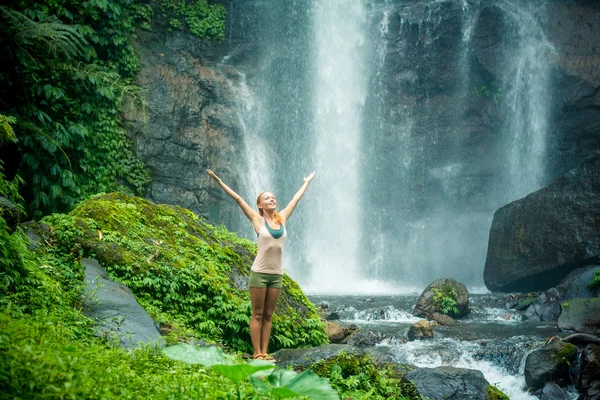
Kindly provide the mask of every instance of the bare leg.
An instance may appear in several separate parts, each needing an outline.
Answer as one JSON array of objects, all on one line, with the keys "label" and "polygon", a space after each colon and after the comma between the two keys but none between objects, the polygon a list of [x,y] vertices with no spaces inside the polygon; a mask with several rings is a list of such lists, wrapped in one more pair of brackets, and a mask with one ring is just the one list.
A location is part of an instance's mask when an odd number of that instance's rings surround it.
[{"label": "bare leg", "polygon": [[263,318],[263,313],[267,291],[267,288],[249,288],[252,308],[252,316],[250,320],[250,332],[252,343],[254,350],[254,356],[262,354],[260,345],[261,341],[261,325]]},{"label": "bare leg", "polygon": [[272,315],[275,309],[281,290],[277,288],[267,288],[266,293],[266,297],[264,303],[264,308],[262,318],[261,334],[260,347],[261,353],[265,354],[267,353],[270,336],[272,325]]}]

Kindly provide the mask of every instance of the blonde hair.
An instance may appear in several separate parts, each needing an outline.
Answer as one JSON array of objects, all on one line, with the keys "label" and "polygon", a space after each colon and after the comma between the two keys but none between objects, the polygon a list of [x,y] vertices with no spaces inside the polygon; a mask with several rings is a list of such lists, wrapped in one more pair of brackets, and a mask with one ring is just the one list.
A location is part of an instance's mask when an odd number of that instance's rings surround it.
[{"label": "blonde hair", "polygon": [[[262,208],[258,207],[260,203],[261,196],[265,193],[269,192],[268,191],[264,191],[258,195],[256,202],[258,210],[260,215],[263,216],[264,213]],[[275,214],[275,219],[276,223],[281,224],[282,222],[282,218],[280,214],[276,211],[275,210],[274,216]]]}]

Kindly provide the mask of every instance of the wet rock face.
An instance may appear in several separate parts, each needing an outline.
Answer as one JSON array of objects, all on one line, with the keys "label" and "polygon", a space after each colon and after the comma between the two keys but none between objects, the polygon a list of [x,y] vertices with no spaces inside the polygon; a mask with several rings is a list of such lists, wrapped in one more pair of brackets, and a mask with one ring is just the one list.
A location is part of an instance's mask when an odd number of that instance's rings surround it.
[{"label": "wet rock face", "polygon": [[558,340],[554,340],[528,355],[525,364],[525,378],[527,386],[537,389],[541,389],[547,381],[552,381],[562,386],[571,384],[571,379],[569,375],[569,366],[574,363],[577,355],[577,347],[571,344],[565,343]]},{"label": "wet rock face", "polygon": [[491,291],[524,291],[548,288],[558,284],[570,271],[596,261],[600,244],[600,154],[597,154],[566,174],[550,185],[524,198],[504,206],[495,213],[490,232],[489,244],[484,273],[485,284]]},{"label": "wet rock face", "polygon": [[[417,301],[413,314],[418,317],[431,318],[434,313],[438,313],[446,314],[453,318],[460,318],[466,316],[469,311],[469,293],[464,284],[460,283],[453,279],[447,279],[439,279],[430,284],[422,293]],[[444,313],[442,309],[444,304],[440,297],[451,297],[455,302],[455,309],[448,311]]]},{"label": "wet rock face", "polygon": [[240,163],[243,148],[242,129],[235,111],[237,98],[234,87],[240,81],[240,73],[233,67],[218,63],[219,56],[223,56],[222,46],[217,43],[202,41],[189,34],[179,32],[166,34],[159,28],[150,31],[139,31],[134,45],[140,61],[140,70],[135,82],[148,90],[144,95],[149,105],[143,109],[127,106],[124,111],[128,129],[134,137],[136,154],[143,160],[150,170],[152,182],[147,189],[146,197],[158,203],[176,204],[189,209],[202,216],[227,223],[235,203],[221,202],[223,194],[205,172],[207,168],[212,169],[230,185],[236,187],[238,172],[234,167]]},{"label": "wet rock face", "polygon": [[434,399],[457,400],[487,400],[486,389],[489,385],[482,372],[475,370],[450,367],[440,367],[436,368],[421,368],[408,372],[404,378],[415,383],[420,394],[426,398]]}]

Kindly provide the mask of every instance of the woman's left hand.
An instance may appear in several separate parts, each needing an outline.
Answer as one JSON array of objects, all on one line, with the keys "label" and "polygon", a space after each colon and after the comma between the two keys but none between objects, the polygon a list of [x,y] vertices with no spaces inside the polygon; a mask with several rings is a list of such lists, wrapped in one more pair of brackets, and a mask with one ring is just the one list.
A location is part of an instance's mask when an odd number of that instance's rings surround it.
[{"label": "woman's left hand", "polygon": [[315,171],[313,171],[309,176],[304,178],[304,182],[310,182],[313,178],[315,175]]}]

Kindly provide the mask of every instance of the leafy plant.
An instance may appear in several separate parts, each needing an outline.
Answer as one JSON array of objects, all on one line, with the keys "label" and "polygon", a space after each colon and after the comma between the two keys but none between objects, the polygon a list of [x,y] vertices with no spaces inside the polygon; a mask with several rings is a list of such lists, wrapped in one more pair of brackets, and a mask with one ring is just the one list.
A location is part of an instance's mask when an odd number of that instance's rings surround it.
[{"label": "leafy plant", "polygon": [[[210,367],[233,382],[236,387],[236,393],[239,400],[243,399],[239,386],[240,382],[249,379],[256,393],[265,397],[287,398],[301,396],[316,400],[336,400],[340,398],[337,393],[324,379],[320,378],[312,371],[306,370],[299,374],[295,372],[278,368],[273,364],[267,361],[252,361],[248,363],[241,363],[235,364],[226,358],[222,350],[216,347],[198,348],[183,343],[175,346],[164,348],[163,353],[169,358],[191,364],[197,364]],[[268,374],[263,373],[268,370],[273,370]]]},{"label": "leafy plant", "polygon": [[433,302],[439,309],[442,313],[447,315],[452,314],[458,314],[459,311],[457,305],[456,299],[457,295],[455,290],[449,286],[444,286],[441,291],[437,288],[431,288],[434,293]]},{"label": "leafy plant", "polygon": [[0,113],[0,144],[8,142],[16,142],[16,138],[12,127],[16,122],[16,118],[11,116],[7,116]]},{"label": "leafy plant", "polygon": [[169,23],[172,28],[178,28],[181,24],[180,17],[184,20],[189,31],[194,35],[200,38],[213,38],[222,41],[225,37],[225,8],[220,4],[211,4],[206,0],[161,0],[160,5],[162,12],[164,16],[171,15]]}]

